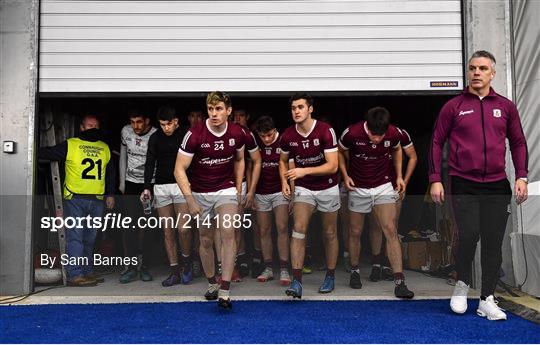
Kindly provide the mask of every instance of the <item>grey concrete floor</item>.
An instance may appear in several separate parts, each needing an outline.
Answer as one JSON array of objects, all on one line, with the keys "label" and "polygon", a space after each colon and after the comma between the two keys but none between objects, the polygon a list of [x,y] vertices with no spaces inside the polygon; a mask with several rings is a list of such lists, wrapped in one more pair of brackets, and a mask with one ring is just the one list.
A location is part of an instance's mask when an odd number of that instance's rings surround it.
[{"label": "grey concrete floor", "polygon": [[[161,281],[167,277],[168,272],[166,267],[152,269],[151,273],[155,276],[152,282],[135,281],[127,284],[120,284],[118,280],[120,270],[118,270],[104,276],[105,282],[94,287],[62,287],[53,289],[31,296],[18,304],[84,303],[118,303],[151,302],[204,301],[203,295],[208,284],[205,278],[198,278],[188,285],[177,285],[165,288],[161,286]],[[371,266],[361,266],[362,289],[354,290],[348,286],[349,276],[340,265],[336,270],[336,284],[334,292],[327,294],[319,294],[318,289],[324,277],[324,271],[316,271],[303,277],[303,299],[308,300],[374,300],[395,299],[393,292],[394,286],[393,282],[386,281],[372,282],[368,280]],[[262,283],[247,276],[242,283],[231,283],[231,297],[236,300],[280,300],[291,299],[284,294],[285,288],[279,284],[278,276],[274,281]],[[407,285],[415,294],[415,299],[433,299],[450,298],[454,287],[449,285],[445,279],[431,277],[417,272],[405,271]],[[478,292],[472,291],[470,297],[478,296]],[[37,287],[37,291],[44,287]]]}]

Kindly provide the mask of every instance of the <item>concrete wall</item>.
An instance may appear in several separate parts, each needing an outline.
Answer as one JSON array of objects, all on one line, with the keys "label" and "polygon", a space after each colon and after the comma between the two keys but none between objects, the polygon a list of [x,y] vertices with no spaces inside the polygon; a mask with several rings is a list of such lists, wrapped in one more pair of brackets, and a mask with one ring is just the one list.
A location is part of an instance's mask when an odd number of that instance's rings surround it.
[{"label": "concrete wall", "polygon": [[[510,0],[491,0],[487,1],[469,0],[464,0],[463,4],[464,20],[465,45],[464,49],[466,62],[468,58],[476,50],[487,50],[494,54],[497,61],[496,68],[496,76],[493,82],[493,88],[500,94],[512,100],[514,94],[512,86],[512,53]],[[514,205],[509,219],[503,244],[503,258],[502,269],[506,275],[501,278],[506,284],[515,285],[514,279],[510,241],[510,236],[515,222],[516,210]],[[473,271],[475,286],[479,288],[481,281],[480,256],[480,245],[477,252]],[[508,167],[507,172],[512,182],[514,174],[509,154],[507,156]]]},{"label": "concrete wall", "polygon": [[32,200],[34,163],[34,140],[37,84],[39,0],[1,0],[0,5],[0,134],[2,141],[11,140],[16,142],[16,154],[0,153],[0,266],[0,295],[10,295],[30,292],[33,284],[31,275],[32,269],[31,257],[32,241]]}]

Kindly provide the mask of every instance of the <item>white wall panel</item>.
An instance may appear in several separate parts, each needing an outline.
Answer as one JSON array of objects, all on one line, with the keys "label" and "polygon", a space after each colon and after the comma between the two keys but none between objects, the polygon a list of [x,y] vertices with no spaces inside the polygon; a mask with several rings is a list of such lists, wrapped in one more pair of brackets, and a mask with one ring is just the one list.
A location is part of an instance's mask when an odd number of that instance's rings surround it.
[{"label": "white wall panel", "polygon": [[[460,1],[355,1],[349,0],[315,1],[74,1],[44,0],[41,7],[40,66],[40,92],[194,92],[221,89],[229,91],[390,91],[458,89],[462,87],[462,50]],[[457,86],[431,88],[431,81],[457,81]]]}]

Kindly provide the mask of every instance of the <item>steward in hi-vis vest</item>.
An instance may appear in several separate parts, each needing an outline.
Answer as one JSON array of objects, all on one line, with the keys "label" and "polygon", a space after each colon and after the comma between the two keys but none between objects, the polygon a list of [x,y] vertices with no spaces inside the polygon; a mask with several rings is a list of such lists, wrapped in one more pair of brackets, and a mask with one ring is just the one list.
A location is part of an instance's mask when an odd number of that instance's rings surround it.
[{"label": "steward in hi-vis vest", "polygon": [[100,139],[101,134],[98,128],[92,128],[87,130],[80,132],[78,136],[69,139],[52,147],[43,147],[39,149],[38,156],[43,159],[62,162],[65,164],[65,177],[63,195],[65,200],[70,200],[74,195],[93,196],[103,200],[103,195],[114,195],[116,187],[115,175],[116,171],[114,164],[108,164],[111,160],[111,154],[108,145]]},{"label": "steward in hi-vis vest", "polygon": [[94,115],[87,115],[82,119],[79,135],[54,146],[40,148],[38,154],[40,158],[61,162],[65,164],[64,196],[64,219],[71,218],[76,220],[77,225],[66,222],[66,263],[61,262],[65,266],[68,279],[68,286],[94,286],[99,282],[103,282],[103,278],[95,276],[93,272],[93,248],[98,228],[96,226],[80,220],[89,217],[94,220],[103,216],[104,208],[103,195],[107,196],[105,204],[108,209],[114,208],[115,178],[115,166],[111,163],[111,155],[109,147],[100,137],[99,121]]},{"label": "steward in hi-vis vest", "polygon": [[73,194],[102,196],[105,192],[105,173],[111,157],[109,148],[107,144],[100,140],[93,142],[83,140],[78,137],[67,139],[67,153],[65,166],[64,199],[71,199]]}]

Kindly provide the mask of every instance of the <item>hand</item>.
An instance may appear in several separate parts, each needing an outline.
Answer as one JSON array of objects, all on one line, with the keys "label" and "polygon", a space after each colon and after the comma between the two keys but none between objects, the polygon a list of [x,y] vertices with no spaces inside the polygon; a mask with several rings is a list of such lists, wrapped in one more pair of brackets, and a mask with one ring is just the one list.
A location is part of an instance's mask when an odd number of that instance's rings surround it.
[{"label": "hand", "polygon": [[405,183],[405,188],[403,189],[401,193],[399,193],[399,197],[401,201],[404,200],[406,193],[406,189],[407,185]]},{"label": "hand", "polygon": [[287,200],[291,200],[291,189],[289,184],[288,183],[284,183],[283,185],[282,183],[282,193]]},{"label": "hand", "polygon": [[396,180],[396,190],[401,197],[401,194],[405,192],[406,186],[404,181],[402,177],[398,177]]},{"label": "hand", "polygon": [[306,175],[305,170],[304,168],[296,168],[288,170],[285,174],[285,177],[290,180],[294,181],[294,180],[302,178]]},{"label": "hand", "polygon": [[106,208],[109,209],[109,210],[114,208],[115,204],[115,200],[113,196],[107,196],[106,199]]},{"label": "hand", "polygon": [[527,182],[521,179],[517,179],[515,183],[515,188],[514,188],[516,196],[516,202],[518,205],[522,203],[527,200],[528,196],[528,189]]},{"label": "hand", "polygon": [[346,188],[350,191],[354,191],[355,187],[354,181],[353,180],[350,176],[346,176],[343,181]]},{"label": "hand", "polygon": [[244,209],[248,209],[253,208],[254,204],[254,193],[252,192],[248,192],[245,197],[243,201],[243,205]]},{"label": "hand", "polygon": [[435,182],[431,184],[430,190],[430,194],[433,201],[437,204],[441,205],[444,201],[444,188],[441,182]]},{"label": "hand", "polygon": [[120,183],[118,188],[122,194],[125,194],[125,183]]},{"label": "hand", "polygon": [[141,193],[140,198],[141,202],[145,200],[143,199],[150,199],[152,198],[152,194],[151,194],[150,190],[146,189]]},{"label": "hand", "polygon": [[187,201],[188,207],[189,212],[192,217],[198,216],[202,216],[202,209],[198,203],[193,198],[189,198],[191,199]]}]

